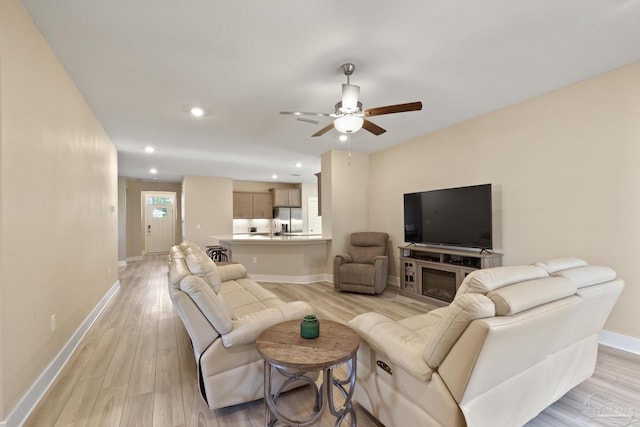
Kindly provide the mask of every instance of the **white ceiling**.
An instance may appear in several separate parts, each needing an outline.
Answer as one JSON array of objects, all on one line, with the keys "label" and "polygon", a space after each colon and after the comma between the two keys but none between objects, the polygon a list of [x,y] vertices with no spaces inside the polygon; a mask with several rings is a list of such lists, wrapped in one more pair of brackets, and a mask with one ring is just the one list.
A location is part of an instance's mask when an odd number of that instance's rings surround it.
[{"label": "white ceiling", "polygon": [[[424,110],[370,118],[388,131],[379,137],[362,130],[351,137],[352,151],[374,152],[627,64],[640,60],[640,0],[507,0],[459,1],[309,0],[305,1],[135,0],[85,1],[79,0],[21,0],[108,133],[119,152],[119,176],[180,182],[183,175],[223,176],[241,180],[269,181],[275,172],[278,182],[314,182],[322,153],[334,149],[347,149],[335,130],[315,139],[310,136],[330,122],[327,117],[318,125],[297,121],[295,116],[278,115],[280,111],[332,112],[346,80],[339,67],[347,61],[357,65],[351,83],[361,86],[360,98],[365,108],[422,100]],[[193,105],[203,106],[207,114],[198,120],[187,113]],[[147,144],[157,149],[152,155],[142,151]],[[149,173],[151,167],[159,169],[156,176]]]}]

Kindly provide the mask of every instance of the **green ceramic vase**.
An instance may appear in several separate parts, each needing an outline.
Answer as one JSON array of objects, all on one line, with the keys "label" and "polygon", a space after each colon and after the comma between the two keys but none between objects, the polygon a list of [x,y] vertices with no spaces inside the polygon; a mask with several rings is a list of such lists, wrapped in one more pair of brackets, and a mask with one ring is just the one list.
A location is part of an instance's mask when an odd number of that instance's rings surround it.
[{"label": "green ceramic vase", "polygon": [[316,315],[305,315],[301,323],[300,329],[301,333],[301,337],[307,339],[313,339],[319,337],[319,322]]}]

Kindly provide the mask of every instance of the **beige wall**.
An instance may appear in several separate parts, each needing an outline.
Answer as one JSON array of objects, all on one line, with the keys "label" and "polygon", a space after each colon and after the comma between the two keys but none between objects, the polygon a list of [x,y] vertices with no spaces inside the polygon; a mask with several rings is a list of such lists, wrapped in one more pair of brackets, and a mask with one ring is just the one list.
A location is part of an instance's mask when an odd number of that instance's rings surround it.
[{"label": "beige wall", "polygon": [[212,235],[227,235],[232,234],[233,226],[233,181],[229,178],[208,177],[196,176],[185,176],[183,180],[183,204],[184,214],[183,221],[184,239],[192,241],[201,247],[218,243],[211,238]]},{"label": "beige wall", "polygon": [[141,208],[141,198],[142,192],[149,191],[158,191],[175,192],[177,201],[176,212],[175,243],[182,242],[181,219],[181,196],[182,186],[178,183],[170,183],[154,182],[134,180],[126,180],[126,238],[127,258],[137,258],[143,255],[144,246],[143,223]]},{"label": "beige wall", "polygon": [[[2,330],[0,338],[0,420],[4,420],[101,299],[117,282],[117,158],[115,149],[104,131],[18,0],[3,0],[0,4],[0,111],[2,159],[0,189],[2,212],[2,262],[0,286],[0,323]],[[57,330],[50,332],[50,317],[56,315]]]},{"label": "beige wall", "polygon": [[127,179],[123,177],[119,177],[118,180],[118,258],[119,264],[126,261],[127,257],[127,229],[126,225],[127,215],[127,205],[126,201],[127,191]]},{"label": "beige wall", "polygon": [[[637,249],[640,245],[640,172],[637,165],[640,153],[640,62],[435,133],[372,155],[370,166],[370,226],[390,232],[395,246],[403,240],[403,193],[424,190],[487,183],[494,184],[494,225],[496,249],[504,252],[504,265],[528,263],[552,257],[577,256],[591,263],[612,266],[626,282],[626,287],[605,328],[610,331],[640,339],[640,316],[637,308],[640,292]],[[393,262],[393,271],[397,276],[397,253]]]},{"label": "beige wall", "polygon": [[332,151],[323,154],[321,159],[322,167],[322,218],[323,236],[330,236],[332,240],[328,247],[327,272],[332,274],[335,255],[339,253],[344,253],[351,232],[373,230],[369,225],[370,164],[369,155],[361,153],[351,153],[351,161],[349,161],[348,153],[344,151]]}]

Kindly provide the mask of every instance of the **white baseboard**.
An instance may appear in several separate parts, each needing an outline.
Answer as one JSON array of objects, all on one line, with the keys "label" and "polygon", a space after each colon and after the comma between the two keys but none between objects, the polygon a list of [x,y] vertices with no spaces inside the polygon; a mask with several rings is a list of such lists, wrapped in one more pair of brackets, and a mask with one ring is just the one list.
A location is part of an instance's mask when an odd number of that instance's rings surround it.
[{"label": "white baseboard", "polygon": [[51,362],[8,415],[6,419],[0,422],[0,427],[9,427],[22,425],[61,371],[76,348],[84,336],[113,296],[120,289],[120,283],[118,279],[114,284],[107,292],[52,361]]},{"label": "white baseboard", "polygon": [[399,276],[388,276],[388,278],[387,283],[393,285],[398,288],[400,288],[400,283]]},{"label": "white baseboard", "polygon": [[143,256],[135,256],[131,257],[128,257],[127,256],[126,261],[143,261]]},{"label": "white baseboard", "polygon": [[120,267],[126,267],[127,265],[127,260],[119,260],[117,264],[119,268]]},{"label": "white baseboard", "polygon": [[599,332],[599,343],[603,345],[619,349],[628,352],[640,355],[640,339],[604,330]]},{"label": "white baseboard", "polygon": [[254,274],[250,274],[251,279],[258,282],[268,282],[266,283],[275,282],[283,283],[302,284],[308,284],[317,282],[328,281],[332,281],[332,275],[326,274],[309,275],[301,276],[276,275]]}]

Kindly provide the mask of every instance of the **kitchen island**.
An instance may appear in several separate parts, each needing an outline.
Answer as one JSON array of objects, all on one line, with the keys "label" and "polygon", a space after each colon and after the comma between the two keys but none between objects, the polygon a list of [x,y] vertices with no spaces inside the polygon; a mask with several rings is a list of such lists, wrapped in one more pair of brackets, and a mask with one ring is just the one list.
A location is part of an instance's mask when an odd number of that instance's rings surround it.
[{"label": "kitchen island", "polygon": [[331,242],[331,238],[315,235],[294,234],[288,235],[239,234],[220,236],[211,236],[215,244],[225,247],[228,251],[230,260],[244,265],[251,276],[254,280],[268,282],[299,283],[311,283],[330,279],[327,269],[328,246]]}]

